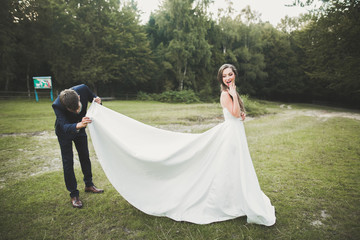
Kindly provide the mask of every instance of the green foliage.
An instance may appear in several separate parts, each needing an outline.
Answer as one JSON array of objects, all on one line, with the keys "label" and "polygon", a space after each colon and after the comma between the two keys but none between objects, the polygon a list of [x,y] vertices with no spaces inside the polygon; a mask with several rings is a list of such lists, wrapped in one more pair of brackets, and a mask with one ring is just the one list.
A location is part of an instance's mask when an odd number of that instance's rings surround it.
[{"label": "green foliage", "polygon": [[154,101],[153,96],[152,98],[153,94],[150,94],[140,91],[137,94],[137,100],[144,101]]},{"label": "green foliage", "polygon": [[[202,1],[196,2],[192,0],[168,0],[163,2],[161,10],[152,16],[147,28],[150,35],[150,39],[154,45],[154,51],[162,53],[162,57],[158,59],[158,64],[167,66],[158,70],[163,73],[165,71],[172,75],[176,81],[175,83],[171,80],[173,86],[171,90],[177,89],[179,91],[190,88],[197,91],[199,87],[199,82],[203,82],[204,78],[198,77],[198,66],[205,68],[209,66],[211,54],[211,47],[206,39],[206,35],[209,25],[205,13],[205,8],[209,5],[208,1]],[[154,28],[157,28],[157,34],[154,34]]]},{"label": "green foliage", "polygon": [[360,80],[359,82],[360,71],[359,67],[360,61],[360,42],[356,40],[360,38],[360,1],[330,1],[329,6],[315,18],[307,28],[298,32],[296,36],[299,44],[304,52],[305,58],[303,66],[307,75],[313,83],[312,85],[314,98],[320,99],[345,101],[359,107],[360,99]]},{"label": "green foliage", "polygon": [[159,95],[158,101],[163,102],[182,103],[195,103],[199,102],[199,98],[196,95],[194,91],[190,90],[185,90],[181,91],[166,91]]},{"label": "green foliage", "polygon": [[250,100],[248,95],[241,95],[241,99],[243,100],[245,107],[246,112],[248,116],[252,116],[253,117],[267,114],[269,111],[261,104],[258,101],[251,99]]},{"label": "green foliage", "polygon": [[309,97],[306,91],[309,86],[306,85],[306,78],[305,74],[302,70],[300,60],[297,56],[301,55],[301,49],[299,49],[293,39],[287,34],[279,32],[269,24],[261,30],[263,31],[262,36],[264,42],[266,43],[263,48],[265,55],[265,61],[266,65],[265,70],[268,74],[263,86],[259,91],[259,95],[268,99],[284,99],[288,101],[298,101],[305,100]]},{"label": "green foliage", "polygon": [[[210,101],[217,98],[219,88],[216,79],[217,71],[223,63],[232,63],[237,67],[239,74],[237,85],[241,93],[257,98],[293,101],[325,101],[345,103],[356,107],[360,106],[359,56],[360,23],[359,1],[324,0],[322,7],[298,18],[285,17],[276,28],[267,23],[262,22],[258,13],[247,7],[236,14],[231,0],[219,11],[216,20],[209,13],[210,0],[168,0],[162,1],[160,8],[150,16],[149,22],[144,26],[140,24],[136,1],[99,0],[95,1],[42,0],[20,1],[3,0],[0,16],[1,27],[0,36],[0,89],[7,91],[28,91],[33,88],[31,77],[49,75],[53,77],[53,87],[58,90],[80,83],[86,83],[99,95],[113,97],[126,93],[132,94],[141,91],[149,93],[188,89],[194,91],[202,101]],[[293,1],[296,6],[314,2],[313,0]]]},{"label": "green foliage", "polygon": [[[33,88],[30,80],[31,76],[48,75],[53,76],[53,85],[60,90],[81,83],[86,83],[97,92],[97,88],[108,95],[115,95],[116,91],[120,89],[124,92],[150,79],[149,70],[154,68],[149,44],[143,27],[139,24],[138,13],[131,2],[107,1],[103,0],[95,1],[34,0],[25,2],[21,1],[9,5],[7,11],[12,14],[12,18],[18,20],[9,23],[6,30],[13,31],[13,41],[18,47],[14,49],[13,57],[17,58],[14,66],[6,67],[10,73],[12,68],[19,72],[14,73],[17,79],[24,79],[28,82],[17,82],[17,86],[29,89]],[[6,78],[1,84],[7,88],[11,86],[8,82],[11,76],[0,74]],[[9,63],[13,63],[11,57]]]},{"label": "green foliage", "polygon": [[201,101],[200,100],[193,90],[184,90],[182,91],[166,91],[160,94],[148,94],[143,92],[139,92],[137,96],[138,101],[139,100],[146,101],[155,101],[171,103],[188,103],[186,104],[193,103],[198,103]]},{"label": "green foliage", "polygon": [[[199,98],[193,91],[189,90],[185,91],[167,91],[163,93],[159,94],[148,94],[143,92],[139,92],[137,96],[137,100],[144,101],[155,101],[171,103],[196,103],[201,102]],[[248,95],[241,95],[241,99],[243,100],[245,107],[247,115],[253,117],[267,114],[269,112],[265,106],[261,104],[256,100],[250,99]],[[206,97],[203,101],[208,102],[216,102],[220,101],[218,96],[215,98]]]}]

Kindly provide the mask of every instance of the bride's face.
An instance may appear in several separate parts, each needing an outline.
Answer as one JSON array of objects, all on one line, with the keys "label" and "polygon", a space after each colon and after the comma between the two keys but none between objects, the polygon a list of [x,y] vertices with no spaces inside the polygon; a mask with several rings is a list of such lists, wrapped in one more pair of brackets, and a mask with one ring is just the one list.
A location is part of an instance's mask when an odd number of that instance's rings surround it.
[{"label": "bride's face", "polygon": [[223,74],[222,75],[223,82],[226,86],[230,86],[231,83],[235,81],[235,74],[231,68],[227,68],[223,70]]}]

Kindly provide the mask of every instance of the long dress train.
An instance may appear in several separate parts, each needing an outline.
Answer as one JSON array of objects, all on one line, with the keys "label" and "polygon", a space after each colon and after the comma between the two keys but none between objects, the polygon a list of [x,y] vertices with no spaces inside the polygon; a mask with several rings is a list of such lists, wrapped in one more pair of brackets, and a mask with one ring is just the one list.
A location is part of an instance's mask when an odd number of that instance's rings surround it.
[{"label": "long dress train", "polygon": [[102,167],[110,182],[123,197],[136,208],[148,214],[158,216],[166,216],[177,221],[185,221],[200,224],[204,224],[231,219],[246,215],[248,223],[255,223],[270,226],[275,223],[275,210],[269,199],[261,190],[258,181],[249,152],[243,122],[230,114],[227,109],[223,109],[225,121],[203,133],[197,134],[173,132],[156,128],[142,123],[93,102],[87,114],[93,121],[88,127],[95,150]]}]

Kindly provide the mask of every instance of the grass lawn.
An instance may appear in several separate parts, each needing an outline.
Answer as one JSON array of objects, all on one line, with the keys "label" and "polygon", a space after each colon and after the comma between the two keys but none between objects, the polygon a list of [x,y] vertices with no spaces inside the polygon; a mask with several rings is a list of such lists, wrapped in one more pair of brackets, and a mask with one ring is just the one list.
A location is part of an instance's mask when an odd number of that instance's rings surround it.
[{"label": "grass lawn", "polygon": [[[53,129],[55,119],[50,101],[2,100],[0,106],[0,200],[1,207],[0,222],[0,239],[177,239],[209,240],[216,239],[360,239],[360,120],[342,116],[360,116],[358,112],[319,106],[298,104],[285,107],[281,103],[267,102],[257,103],[270,114],[250,119],[245,124],[249,147],[262,190],[269,197],[276,209],[277,223],[271,227],[246,223],[246,217],[241,217],[233,220],[205,225],[199,225],[183,222],[177,222],[164,217],[155,217],[144,214],[127,203],[109,183],[97,159],[91,144],[90,149],[95,184],[105,189],[105,193],[100,195],[85,193],[83,189],[82,174],[77,159],[75,166],[83,209],[72,209],[63,178],[60,151]],[[154,102],[122,101],[110,101],[103,104],[109,108],[151,125],[176,131],[202,132],[222,121],[222,112],[219,104],[170,104]]]}]

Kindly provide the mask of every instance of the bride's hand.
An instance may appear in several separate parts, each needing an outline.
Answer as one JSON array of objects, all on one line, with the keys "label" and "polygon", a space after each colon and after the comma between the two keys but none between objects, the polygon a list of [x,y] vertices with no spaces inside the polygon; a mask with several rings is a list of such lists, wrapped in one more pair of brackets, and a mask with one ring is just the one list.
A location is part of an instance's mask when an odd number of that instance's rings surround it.
[{"label": "bride's hand", "polygon": [[234,82],[232,82],[229,86],[229,88],[228,93],[233,97],[237,96],[236,90],[236,86]]},{"label": "bride's hand", "polygon": [[246,113],[245,112],[241,112],[240,117],[241,115],[242,120],[244,121],[246,117]]}]

